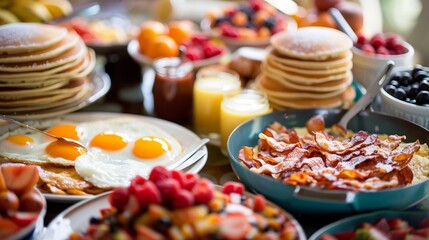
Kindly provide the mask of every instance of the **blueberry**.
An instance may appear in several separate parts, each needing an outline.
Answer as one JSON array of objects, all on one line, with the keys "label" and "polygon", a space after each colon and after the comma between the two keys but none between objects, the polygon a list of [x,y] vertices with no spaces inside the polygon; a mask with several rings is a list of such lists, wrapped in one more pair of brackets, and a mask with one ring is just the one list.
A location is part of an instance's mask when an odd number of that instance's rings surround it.
[{"label": "blueberry", "polygon": [[393,94],[394,97],[400,100],[404,100],[406,99],[406,95],[407,95],[405,90],[401,88],[396,88],[395,92]]},{"label": "blueberry", "polygon": [[398,71],[399,72],[393,72],[391,75],[390,80],[395,80],[399,82],[402,76],[402,72]]},{"label": "blueberry", "polygon": [[413,68],[412,72],[413,78],[417,72],[423,70],[424,70],[422,66],[420,65],[415,65],[414,70]]},{"label": "blueberry", "polygon": [[425,104],[429,104],[429,91],[423,90],[425,91],[421,91],[417,94],[416,99],[416,104],[421,105]]},{"label": "blueberry", "polygon": [[264,26],[271,30],[272,30],[272,29],[275,25],[276,21],[274,17],[270,17],[266,19],[264,23]]},{"label": "blueberry", "polygon": [[411,104],[416,104],[416,99],[408,98],[406,98],[405,101]]},{"label": "blueberry", "polygon": [[247,17],[250,21],[253,17],[253,16],[255,13],[251,7],[246,5],[240,5],[239,10],[240,11],[246,14]]},{"label": "blueberry", "polygon": [[392,80],[392,82],[391,80],[389,84],[393,86],[398,87],[400,86],[399,82],[396,80]]},{"label": "blueberry", "polygon": [[395,86],[388,84],[390,85],[386,85],[384,88],[384,89],[388,94],[393,95],[394,91],[395,93],[396,88]]},{"label": "blueberry", "polygon": [[407,72],[403,72],[399,80],[399,83],[404,86],[406,86],[410,84],[412,82],[413,78],[412,79],[411,73]]},{"label": "blueberry", "polygon": [[424,78],[429,77],[428,73],[426,71],[422,70],[421,70],[417,72],[416,73],[414,76],[415,81],[419,82],[423,80]]},{"label": "blueberry", "polygon": [[429,79],[427,79],[423,80],[421,83],[420,81],[419,87],[419,91],[429,91],[429,81],[428,81]]},{"label": "blueberry", "polygon": [[225,15],[227,16],[222,16],[215,19],[215,26],[219,26],[221,23],[226,22],[231,22],[231,18],[232,20],[231,16],[229,16]]},{"label": "blueberry", "polygon": [[417,94],[419,91],[419,84],[415,84],[411,85],[411,86],[407,92],[407,97],[411,98],[415,98]]}]

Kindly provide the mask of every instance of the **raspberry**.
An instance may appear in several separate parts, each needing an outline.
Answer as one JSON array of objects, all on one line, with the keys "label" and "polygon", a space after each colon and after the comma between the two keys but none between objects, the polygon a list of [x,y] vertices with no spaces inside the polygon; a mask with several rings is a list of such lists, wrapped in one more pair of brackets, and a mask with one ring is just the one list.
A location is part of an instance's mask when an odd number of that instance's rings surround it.
[{"label": "raspberry", "polygon": [[112,206],[120,210],[122,210],[126,205],[128,201],[129,197],[129,191],[127,187],[120,187],[113,190],[109,197],[109,202],[111,205]]},{"label": "raspberry", "polygon": [[190,191],[182,189],[180,190],[179,190],[173,198],[173,208],[175,209],[186,208],[192,206],[194,203],[194,198]]},{"label": "raspberry", "polygon": [[357,44],[362,45],[366,44],[367,42],[368,44],[368,41],[364,35],[363,34],[359,34],[357,37]]},{"label": "raspberry", "polygon": [[231,181],[229,181],[224,184],[222,191],[225,194],[236,193],[242,195],[244,192],[244,185],[240,183]]},{"label": "raspberry", "polygon": [[407,48],[400,42],[398,41],[394,43],[392,48],[391,50],[395,52],[397,54],[403,54],[407,52]]},{"label": "raspberry", "polygon": [[143,184],[144,185],[137,187],[135,195],[140,205],[144,208],[148,206],[150,204],[158,204],[162,203],[162,197],[160,192],[154,183],[150,181],[148,181]]},{"label": "raspberry", "polygon": [[130,193],[135,193],[136,187],[143,185],[147,180],[143,177],[139,175],[137,175],[131,182],[129,188]]},{"label": "raspberry", "polygon": [[380,47],[385,45],[386,42],[384,36],[381,34],[377,34],[373,36],[370,41],[370,44],[376,49]]},{"label": "raspberry", "polygon": [[389,55],[390,53],[388,49],[383,46],[380,46],[376,51],[377,54],[382,55]]},{"label": "raspberry", "polygon": [[177,180],[177,181],[182,189],[185,186],[186,182],[186,177],[184,173],[180,171],[174,170],[171,171],[172,177],[173,179]]},{"label": "raspberry", "polygon": [[200,179],[193,188],[192,191],[192,193],[194,197],[196,203],[205,204],[206,204],[212,199],[214,195],[211,182],[209,180],[205,179]]},{"label": "raspberry", "polygon": [[172,199],[177,192],[181,189],[180,185],[178,181],[172,178],[169,179],[161,180],[156,184],[159,190],[164,201],[168,200],[166,201],[172,200]]},{"label": "raspberry", "polygon": [[362,51],[369,54],[373,54],[375,53],[375,49],[369,44],[364,44],[361,48]]},{"label": "raspberry", "polygon": [[254,197],[254,203],[253,210],[256,212],[260,212],[264,210],[266,205],[266,200],[264,196],[259,194],[256,194]]},{"label": "raspberry", "polygon": [[194,187],[198,180],[198,176],[196,174],[190,173],[185,173],[185,182],[183,188],[187,190],[191,191],[193,187]]},{"label": "raspberry", "polygon": [[220,54],[223,52],[223,48],[215,45],[209,42],[203,45],[203,51],[205,58],[209,58]]},{"label": "raspberry", "polygon": [[149,176],[149,180],[153,181],[155,183],[161,180],[162,180],[166,179],[171,178],[171,172],[164,167],[162,166],[155,166],[152,170]]},{"label": "raspberry", "polygon": [[202,50],[198,47],[190,47],[185,51],[184,56],[184,58],[193,61],[195,61],[199,60],[204,59],[204,54]]}]

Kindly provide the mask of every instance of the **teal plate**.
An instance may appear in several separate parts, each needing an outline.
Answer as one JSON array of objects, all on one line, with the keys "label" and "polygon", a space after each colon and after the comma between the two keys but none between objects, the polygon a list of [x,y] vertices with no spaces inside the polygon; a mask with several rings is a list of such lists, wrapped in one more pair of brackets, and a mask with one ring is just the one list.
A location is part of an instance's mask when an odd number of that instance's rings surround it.
[{"label": "teal plate", "polygon": [[383,217],[388,219],[393,218],[399,218],[408,222],[410,225],[415,227],[419,225],[419,223],[429,216],[429,212],[410,212],[388,211],[378,211],[376,212],[368,213],[355,216],[343,219],[330,224],[320,229],[310,236],[309,240],[318,240],[323,235],[328,233],[332,235],[343,232],[349,232],[354,230],[361,224],[365,222],[372,223]]}]

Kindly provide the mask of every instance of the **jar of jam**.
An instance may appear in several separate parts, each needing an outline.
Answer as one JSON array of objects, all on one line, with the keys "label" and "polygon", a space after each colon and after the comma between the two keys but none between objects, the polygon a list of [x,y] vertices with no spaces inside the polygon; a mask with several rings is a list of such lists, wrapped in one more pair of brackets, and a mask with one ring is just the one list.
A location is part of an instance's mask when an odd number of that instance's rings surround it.
[{"label": "jar of jam", "polygon": [[189,62],[184,62],[179,58],[163,58],[154,62],[154,66],[156,74],[153,88],[154,104],[154,112],[156,117],[180,123],[184,123],[190,120],[192,109],[193,87],[194,80],[193,65]]}]

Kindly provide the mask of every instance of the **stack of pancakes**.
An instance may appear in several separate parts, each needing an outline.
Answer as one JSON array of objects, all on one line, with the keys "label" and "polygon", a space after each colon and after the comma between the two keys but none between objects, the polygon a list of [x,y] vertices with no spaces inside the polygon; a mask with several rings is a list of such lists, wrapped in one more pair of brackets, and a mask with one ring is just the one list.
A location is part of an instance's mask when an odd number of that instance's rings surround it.
[{"label": "stack of pancakes", "polygon": [[66,28],[36,23],[12,23],[0,27],[0,112],[6,114],[23,114],[53,108],[80,101],[89,93],[90,87],[88,76],[94,68],[96,60],[94,51],[87,48],[82,39],[74,32],[70,32]]},{"label": "stack of pancakes", "polygon": [[279,110],[290,108],[299,108],[348,107],[352,104],[355,97],[355,93],[354,89],[351,85],[352,81],[352,54],[351,50],[353,43],[344,33],[334,29],[322,27],[307,27],[301,28],[294,32],[285,32],[277,34],[271,38],[271,47],[265,59],[262,69],[262,74],[256,79],[256,87],[267,94],[270,103],[274,109]]}]

